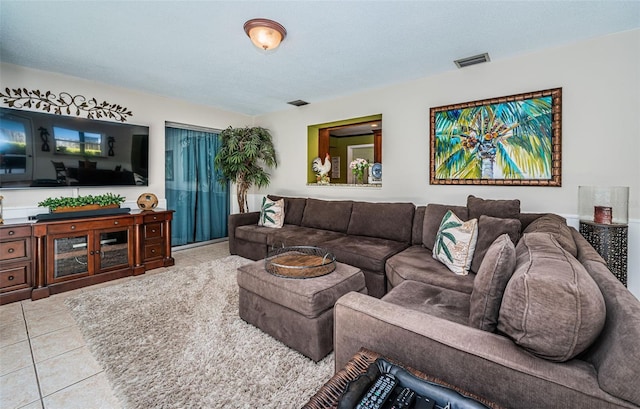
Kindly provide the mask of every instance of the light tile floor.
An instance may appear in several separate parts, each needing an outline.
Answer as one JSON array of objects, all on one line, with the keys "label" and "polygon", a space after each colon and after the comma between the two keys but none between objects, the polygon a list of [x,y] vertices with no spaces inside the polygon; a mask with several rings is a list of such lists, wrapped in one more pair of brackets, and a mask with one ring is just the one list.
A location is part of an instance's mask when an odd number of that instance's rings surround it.
[{"label": "light tile floor", "polygon": [[172,252],[177,265],[171,267],[152,270],[143,275],[116,280],[52,296],[36,301],[27,300],[0,306],[0,409],[99,409],[120,408],[102,368],[90,353],[74,320],[64,304],[65,299],[81,292],[90,291],[100,287],[114,285],[129,280],[139,279],[171,269],[193,265],[229,255],[227,241]]}]

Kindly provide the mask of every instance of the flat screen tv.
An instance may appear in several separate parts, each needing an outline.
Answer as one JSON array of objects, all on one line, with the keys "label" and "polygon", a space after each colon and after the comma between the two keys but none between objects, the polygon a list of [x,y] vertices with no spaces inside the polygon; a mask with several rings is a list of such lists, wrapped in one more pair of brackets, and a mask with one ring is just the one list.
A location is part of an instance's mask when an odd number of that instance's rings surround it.
[{"label": "flat screen tv", "polygon": [[0,189],[36,187],[101,186],[148,186],[149,127],[145,126],[96,120],[7,108],[0,108]]}]

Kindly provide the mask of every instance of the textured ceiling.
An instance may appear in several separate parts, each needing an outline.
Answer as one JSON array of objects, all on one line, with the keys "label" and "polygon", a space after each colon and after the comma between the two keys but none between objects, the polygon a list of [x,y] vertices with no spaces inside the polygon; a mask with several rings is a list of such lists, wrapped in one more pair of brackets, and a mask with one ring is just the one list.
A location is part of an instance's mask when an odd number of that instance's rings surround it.
[{"label": "textured ceiling", "polygon": [[[0,1],[0,61],[74,76],[252,115],[294,108],[287,101],[301,99],[312,103],[456,69],[453,60],[488,51],[493,61],[640,27],[640,1],[355,1]],[[289,33],[276,52],[264,53],[253,46],[243,30],[244,21],[257,17],[270,18],[283,24]]]}]

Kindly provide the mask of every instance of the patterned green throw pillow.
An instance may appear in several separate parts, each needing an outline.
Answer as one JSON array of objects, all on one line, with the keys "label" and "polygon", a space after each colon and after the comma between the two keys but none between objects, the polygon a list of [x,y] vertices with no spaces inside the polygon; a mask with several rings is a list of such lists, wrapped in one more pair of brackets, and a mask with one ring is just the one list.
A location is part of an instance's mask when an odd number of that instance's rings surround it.
[{"label": "patterned green throw pillow", "polygon": [[478,220],[474,219],[464,222],[457,217],[450,209],[443,218],[438,231],[435,244],[433,248],[433,257],[443,263],[454,273],[460,275],[467,275],[471,265],[478,237]]},{"label": "patterned green throw pillow", "polygon": [[273,201],[266,197],[264,197],[262,203],[258,224],[260,226],[276,228],[281,228],[284,223],[284,199]]}]

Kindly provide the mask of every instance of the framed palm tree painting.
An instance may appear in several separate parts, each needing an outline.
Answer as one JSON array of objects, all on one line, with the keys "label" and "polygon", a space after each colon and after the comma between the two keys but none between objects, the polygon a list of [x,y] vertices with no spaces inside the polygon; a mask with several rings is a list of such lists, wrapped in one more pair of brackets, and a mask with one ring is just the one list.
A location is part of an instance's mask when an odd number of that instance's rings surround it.
[{"label": "framed palm tree painting", "polygon": [[430,184],[518,185],[561,186],[561,88],[546,90],[440,107],[430,108]]}]

